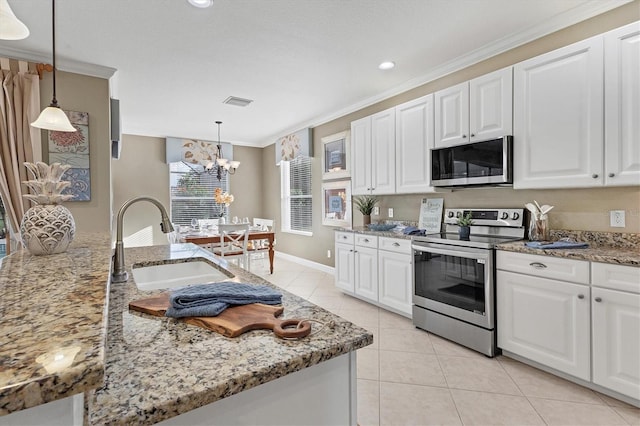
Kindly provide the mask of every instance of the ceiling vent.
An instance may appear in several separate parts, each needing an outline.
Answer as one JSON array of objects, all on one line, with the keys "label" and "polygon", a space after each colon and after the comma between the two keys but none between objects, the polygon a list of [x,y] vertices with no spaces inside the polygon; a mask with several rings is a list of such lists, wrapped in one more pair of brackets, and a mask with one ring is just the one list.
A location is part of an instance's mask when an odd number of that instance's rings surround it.
[{"label": "ceiling vent", "polygon": [[230,96],[224,100],[223,103],[242,107],[246,107],[248,105],[253,102],[253,100],[247,99],[231,96]]}]

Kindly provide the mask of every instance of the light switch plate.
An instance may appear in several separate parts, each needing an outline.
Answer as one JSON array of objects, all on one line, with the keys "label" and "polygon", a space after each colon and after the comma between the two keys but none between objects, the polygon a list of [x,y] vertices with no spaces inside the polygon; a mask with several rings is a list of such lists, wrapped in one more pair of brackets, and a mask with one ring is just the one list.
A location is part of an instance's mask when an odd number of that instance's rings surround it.
[{"label": "light switch plate", "polygon": [[395,209],[391,208],[388,208],[388,216],[389,218],[393,218],[394,211],[393,210]]},{"label": "light switch plate", "polygon": [[625,211],[623,210],[614,210],[610,211],[610,226],[613,227],[620,227],[624,228],[626,226],[625,223]]},{"label": "light switch plate", "polygon": [[376,206],[373,209],[373,215],[375,216],[379,216],[380,214],[380,207]]}]

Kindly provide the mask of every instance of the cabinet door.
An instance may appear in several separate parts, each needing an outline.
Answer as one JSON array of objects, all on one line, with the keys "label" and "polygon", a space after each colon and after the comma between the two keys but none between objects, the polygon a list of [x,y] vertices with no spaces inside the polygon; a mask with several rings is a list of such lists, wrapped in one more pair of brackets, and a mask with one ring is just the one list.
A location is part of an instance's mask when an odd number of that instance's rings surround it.
[{"label": "cabinet door", "polygon": [[410,317],[412,313],[412,270],[411,255],[384,251],[379,251],[378,259],[379,265],[379,303],[387,306]]},{"label": "cabinet door", "polygon": [[603,181],[603,67],[603,40],[601,35],[516,64],[514,68],[514,188],[592,187],[602,185]]},{"label": "cabinet door", "polygon": [[377,249],[360,247],[356,246],[355,249],[355,294],[375,302],[378,302],[378,279],[377,256]]},{"label": "cabinet door", "polygon": [[395,109],[391,108],[371,116],[371,149],[372,153],[371,172],[372,176],[371,180],[372,194],[395,194]]},{"label": "cabinet door", "polygon": [[640,27],[640,23],[636,22],[605,34],[605,159],[605,185],[640,185]]},{"label": "cabinet door", "polygon": [[351,165],[352,187],[352,195],[358,195],[369,194],[371,189],[371,163],[372,159],[371,142],[371,117],[365,117],[351,123]]},{"label": "cabinet door", "polygon": [[455,145],[469,141],[469,83],[465,82],[434,93],[435,95],[435,147],[437,148]]},{"label": "cabinet door", "polygon": [[574,284],[503,271],[497,271],[497,319],[498,347],[557,370],[588,381],[590,380],[590,323],[589,286]]},{"label": "cabinet door", "polygon": [[351,244],[343,244],[335,243],[335,283],[336,287],[351,293],[353,293],[355,289],[354,284],[355,275],[354,270],[354,246]]},{"label": "cabinet door", "polygon": [[470,112],[470,138],[471,142],[487,140],[513,134],[512,84],[512,68],[508,67],[474,79],[469,82]]},{"label": "cabinet door", "polygon": [[396,147],[396,193],[416,193],[433,192],[434,188],[430,186],[431,166],[431,147],[433,149],[434,133],[433,93],[410,102],[397,106],[395,114],[396,120],[396,135],[395,139]]},{"label": "cabinet door", "polygon": [[636,399],[640,401],[640,295],[593,287],[592,292],[593,363],[593,382],[607,388]]}]

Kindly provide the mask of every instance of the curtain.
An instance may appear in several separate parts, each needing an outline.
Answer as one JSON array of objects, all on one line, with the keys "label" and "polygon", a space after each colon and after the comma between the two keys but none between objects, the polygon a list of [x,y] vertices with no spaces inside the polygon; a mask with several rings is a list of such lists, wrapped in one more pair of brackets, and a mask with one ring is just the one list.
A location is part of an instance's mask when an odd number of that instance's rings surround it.
[{"label": "curtain", "polygon": [[21,219],[28,207],[27,202],[22,196],[26,189],[21,182],[28,179],[27,172],[23,164],[25,161],[33,162],[42,160],[41,134],[40,129],[32,128],[29,124],[36,120],[40,111],[40,100],[39,77],[35,70],[36,64],[0,58],[0,79],[2,86],[0,93],[0,192],[6,211],[6,219],[10,238],[7,238],[7,254],[9,254],[12,246],[17,247],[19,227]]}]

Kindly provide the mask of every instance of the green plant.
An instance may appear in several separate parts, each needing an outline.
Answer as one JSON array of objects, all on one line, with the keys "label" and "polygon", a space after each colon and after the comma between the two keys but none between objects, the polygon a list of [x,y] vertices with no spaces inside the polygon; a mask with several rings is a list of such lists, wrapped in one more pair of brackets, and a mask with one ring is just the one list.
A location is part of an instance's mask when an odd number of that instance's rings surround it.
[{"label": "green plant", "polygon": [[460,226],[469,226],[473,224],[473,220],[471,216],[471,212],[469,212],[465,215],[463,215],[457,220],[457,224]]},{"label": "green plant", "polygon": [[354,197],[353,200],[354,204],[359,211],[360,211],[362,215],[371,215],[372,211],[378,200],[376,196],[370,195],[362,195],[364,196]]}]

